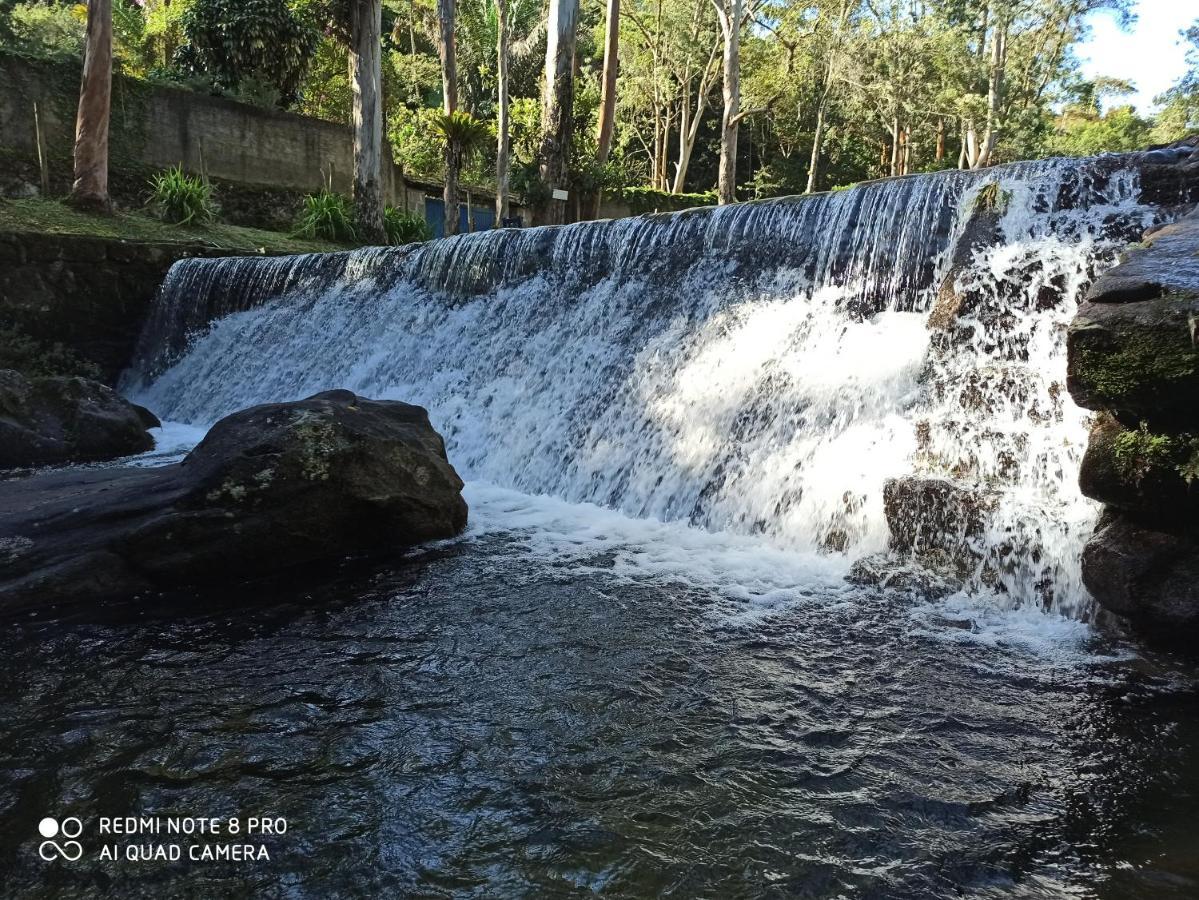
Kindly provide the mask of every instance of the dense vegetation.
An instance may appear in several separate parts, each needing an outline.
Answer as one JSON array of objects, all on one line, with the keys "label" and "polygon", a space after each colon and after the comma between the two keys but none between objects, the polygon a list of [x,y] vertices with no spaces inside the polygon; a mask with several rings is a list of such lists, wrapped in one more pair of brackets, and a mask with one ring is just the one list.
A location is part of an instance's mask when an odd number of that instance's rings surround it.
[{"label": "dense vegetation", "polygon": [[[713,190],[732,121],[733,170],[739,199],[832,188],[871,177],[953,167],[978,167],[1013,159],[1127,149],[1175,139],[1199,127],[1199,24],[1189,30],[1191,70],[1159,100],[1162,109],[1151,118],[1117,102],[1132,86],[1111,79],[1083,80],[1074,53],[1085,32],[1086,15],[1105,8],[1127,18],[1129,0],[612,0],[584,0],[579,7],[567,133],[567,186],[587,197],[599,189],[701,194]],[[453,74],[454,104],[445,102],[443,4],[430,0],[383,0],[381,37],[384,132],[397,161],[413,174],[441,178],[455,165],[467,184],[495,185],[499,101],[497,45],[505,32],[511,192],[535,202],[547,192],[545,154],[544,75],[548,27],[546,0],[465,0],[449,5],[456,56]],[[114,53],[124,74],[172,82],[338,121],[350,121],[352,84],[345,0],[113,0]],[[87,7],[57,0],[0,0],[0,42],[35,54],[78,55],[82,46]],[[598,148],[607,14],[618,15],[619,67],[610,147]],[[445,128],[451,105],[472,140],[462,147]],[[734,76],[740,84],[734,107],[725,89]]]}]

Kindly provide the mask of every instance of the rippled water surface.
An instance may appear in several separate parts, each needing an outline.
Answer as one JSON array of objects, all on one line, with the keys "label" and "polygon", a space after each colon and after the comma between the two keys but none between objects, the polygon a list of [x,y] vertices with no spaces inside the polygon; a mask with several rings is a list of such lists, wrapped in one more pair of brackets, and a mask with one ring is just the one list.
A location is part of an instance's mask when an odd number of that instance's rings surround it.
[{"label": "rippled water surface", "polygon": [[[803,584],[777,560],[756,563],[771,571],[746,597],[720,583],[719,570],[734,571],[740,585],[755,564],[736,552],[644,535],[631,544],[614,517],[552,530],[543,510],[538,533],[519,525],[520,495],[472,499],[482,521],[466,538],[315,590],[281,586],[144,614],[114,612],[112,621],[10,626],[0,670],[0,884],[9,896],[327,896],[1022,897],[1192,897],[1199,895],[1198,710],[1193,673],[1176,661],[1101,642],[1082,627],[1040,616],[922,605],[918,599],[872,594],[813,571]],[[238,865],[100,862],[94,845],[77,864],[38,860],[36,822],[49,812],[78,815],[92,829],[98,815],[277,815],[289,820],[288,834],[266,840],[272,860]],[[671,552],[715,561],[709,583],[671,575]]]}]

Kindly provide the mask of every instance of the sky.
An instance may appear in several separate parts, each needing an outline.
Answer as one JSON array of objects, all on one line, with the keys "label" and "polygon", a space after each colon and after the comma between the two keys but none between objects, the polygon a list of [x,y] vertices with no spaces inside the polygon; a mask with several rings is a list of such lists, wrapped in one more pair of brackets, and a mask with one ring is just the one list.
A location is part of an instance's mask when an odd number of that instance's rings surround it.
[{"label": "sky", "polygon": [[1127,31],[1121,30],[1114,15],[1108,12],[1097,12],[1090,15],[1091,36],[1076,49],[1082,62],[1081,73],[1088,78],[1105,75],[1132,81],[1138,89],[1134,95],[1115,99],[1114,104],[1133,103],[1142,114],[1153,109],[1153,98],[1171,86],[1185,71],[1185,47],[1178,31],[1199,18],[1199,4],[1189,0],[1140,0],[1135,4],[1138,21]]}]

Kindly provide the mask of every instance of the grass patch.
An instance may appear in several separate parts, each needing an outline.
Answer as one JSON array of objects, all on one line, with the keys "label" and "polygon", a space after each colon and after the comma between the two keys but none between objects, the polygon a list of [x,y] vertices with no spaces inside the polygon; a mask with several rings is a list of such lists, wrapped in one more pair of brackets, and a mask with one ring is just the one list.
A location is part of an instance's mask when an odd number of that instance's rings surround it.
[{"label": "grass patch", "polygon": [[184,243],[244,252],[261,251],[272,253],[332,252],[348,249],[348,245],[324,240],[295,237],[285,233],[243,227],[219,223],[200,225],[172,225],[140,212],[121,212],[111,216],[96,216],[77,211],[56,200],[36,199],[0,200],[0,231],[78,235],[146,242]]}]

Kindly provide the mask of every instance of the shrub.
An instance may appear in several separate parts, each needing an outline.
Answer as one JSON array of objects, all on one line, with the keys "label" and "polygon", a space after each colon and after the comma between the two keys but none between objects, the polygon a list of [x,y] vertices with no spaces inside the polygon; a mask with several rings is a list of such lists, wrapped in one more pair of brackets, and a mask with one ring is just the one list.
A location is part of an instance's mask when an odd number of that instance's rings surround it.
[{"label": "shrub", "polygon": [[304,200],[304,207],[295,232],[296,236],[312,239],[316,238],[347,243],[356,241],[356,234],[352,221],[352,216],[349,202],[346,198],[325,188],[320,193],[306,196]]},{"label": "shrub", "polygon": [[425,220],[416,214],[404,211],[389,206],[385,208],[384,221],[384,227],[389,244],[397,246],[431,239],[432,232]]},{"label": "shrub", "polygon": [[211,221],[215,213],[212,201],[212,187],[203,178],[185,173],[179,166],[154,175],[151,181],[153,192],[151,203],[164,221],[178,225],[201,224]]},{"label": "shrub", "polygon": [[224,92],[235,93],[248,78],[261,83],[252,93],[262,95],[261,85],[271,85],[271,94],[285,107],[293,103],[319,40],[319,32],[314,21],[285,0],[194,0],[180,20],[187,44],[178,49],[173,62],[186,74],[210,77],[215,87]]}]

